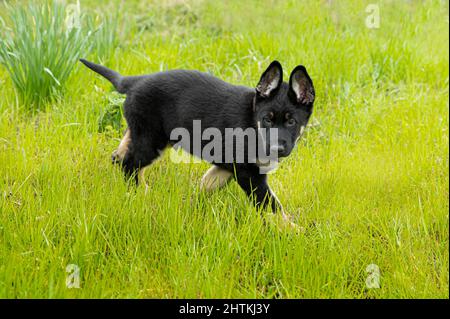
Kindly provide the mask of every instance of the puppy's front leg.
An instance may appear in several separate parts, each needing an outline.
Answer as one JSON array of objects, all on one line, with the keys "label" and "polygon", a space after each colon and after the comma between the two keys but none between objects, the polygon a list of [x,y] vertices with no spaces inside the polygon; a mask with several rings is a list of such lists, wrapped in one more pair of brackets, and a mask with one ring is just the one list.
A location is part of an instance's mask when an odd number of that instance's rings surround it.
[{"label": "puppy's front leg", "polygon": [[252,197],[256,206],[266,208],[270,202],[272,213],[281,212],[282,221],[280,225],[282,230],[283,229],[293,230],[297,232],[302,232],[303,228],[292,222],[289,217],[285,212],[280,202],[267,183],[267,176],[264,174],[260,174],[257,172],[253,172],[246,170],[236,172],[236,178],[238,183],[248,196]]},{"label": "puppy's front leg", "polygon": [[275,213],[279,211],[284,215],[282,206],[278,199],[272,191],[267,183],[267,175],[263,174],[259,174],[258,169],[255,170],[251,169],[241,169],[236,171],[236,179],[241,188],[244,190],[249,197],[253,197],[254,203],[258,208],[261,207],[265,209],[270,203],[271,210]]}]

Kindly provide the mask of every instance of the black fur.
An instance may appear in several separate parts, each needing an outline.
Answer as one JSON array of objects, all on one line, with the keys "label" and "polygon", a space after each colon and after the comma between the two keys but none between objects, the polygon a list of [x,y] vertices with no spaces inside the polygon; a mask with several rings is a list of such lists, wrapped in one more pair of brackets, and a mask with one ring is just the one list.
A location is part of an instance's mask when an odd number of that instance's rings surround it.
[{"label": "black fur", "polygon": [[[131,142],[121,164],[127,176],[135,176],[136,182],[138,170],[152,163],[166,146],[178,142],[170,140],[170,134],[173,129],[181,127],[186,128],[192,134],[193,120],[201,120],[202,129],[213,127],[218,128],[223,133],[226,128],[257,128],[257,126],[278,128],[279,143],[276,147],[280,157],[288,156],[295,145],[301,126],[306,126],[311,114],[315,95],[312,81],[303,66],[296,67],[291,74],[289,84],[282,81],[283,72],[280,63],[274,60],[262,75],[256,88],[232,85],[206,73],[188,70],[174,70],[147,75],[126,77],[105,67],[80,59],[88,67],[111,81],[118,92],[126,94],[124,113],[131,135]],[[256,205],[266,207],[270,202],[273,212],[282,207],[273,195],[267,183],[267,176],[260,173],[259,167],[254,163],[212,163],[233,173],[237,182],[246,193],[254,199]]]}]

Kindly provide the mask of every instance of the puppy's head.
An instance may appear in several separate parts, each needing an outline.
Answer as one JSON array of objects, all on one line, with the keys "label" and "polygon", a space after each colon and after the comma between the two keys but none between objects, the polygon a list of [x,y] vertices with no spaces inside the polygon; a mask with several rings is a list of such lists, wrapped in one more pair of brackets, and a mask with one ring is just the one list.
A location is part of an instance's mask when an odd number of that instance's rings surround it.
[{"label": "puppy's head", "polygon": [[294,147],[296,142],[303,132],[312,113],[313,105],[315,98],[315,93],[312,81],[307,72],[305,67],[301,65],[294,68],[290,75],[289,83],[283,82],[283,73],[281,64],[277,61],[273,61],[262,75],[260,80],[256,88],[256,94],[254,108],[254,120],[257,128],[266,128],[267,133],[275,131],[270,129],[276,129],[277,137],[275,141],[266,135],[266,150],[277,153],[277,157],[285,157],[289,155]]}]

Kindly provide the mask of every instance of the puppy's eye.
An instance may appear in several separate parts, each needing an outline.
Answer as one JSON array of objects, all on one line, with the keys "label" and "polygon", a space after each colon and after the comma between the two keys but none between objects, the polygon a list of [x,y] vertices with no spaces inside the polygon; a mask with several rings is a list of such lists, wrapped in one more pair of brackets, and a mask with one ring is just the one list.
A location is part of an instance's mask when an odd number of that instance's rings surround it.
[{"label": "puppy's eye", "polygon": [[267,126],[271,126],[272,124],[272,120],[267,116],[263,118],[264,125]]},{"label": "puppy's eye", "polygon": [[296,124],[296,120],[293,118],[291,118],[287,120],[286,123],[287,126],[294,126]]}]

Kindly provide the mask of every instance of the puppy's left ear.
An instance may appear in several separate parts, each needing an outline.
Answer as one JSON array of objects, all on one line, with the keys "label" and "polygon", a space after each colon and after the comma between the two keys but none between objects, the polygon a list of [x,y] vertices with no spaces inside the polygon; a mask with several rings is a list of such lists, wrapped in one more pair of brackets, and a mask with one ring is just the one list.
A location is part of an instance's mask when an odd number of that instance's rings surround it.
[{"label": "puppy's left ear", "polygon": [[314,87],[312,81],[307,72],[305,66],[299,65],[293,70],[290,76],[289,85],[289,92],[295,102],[300,105],[311,106],[315,99],[315,92]]},{"label": "puppy's left ear", "polygon": [[280,86],[283,80],[283,73],[281,64],[277,60],[273,61],[262,75],[258,84],[256,87],[257,94],[261,97],[265,98],[273,95],[277,90]]}]

